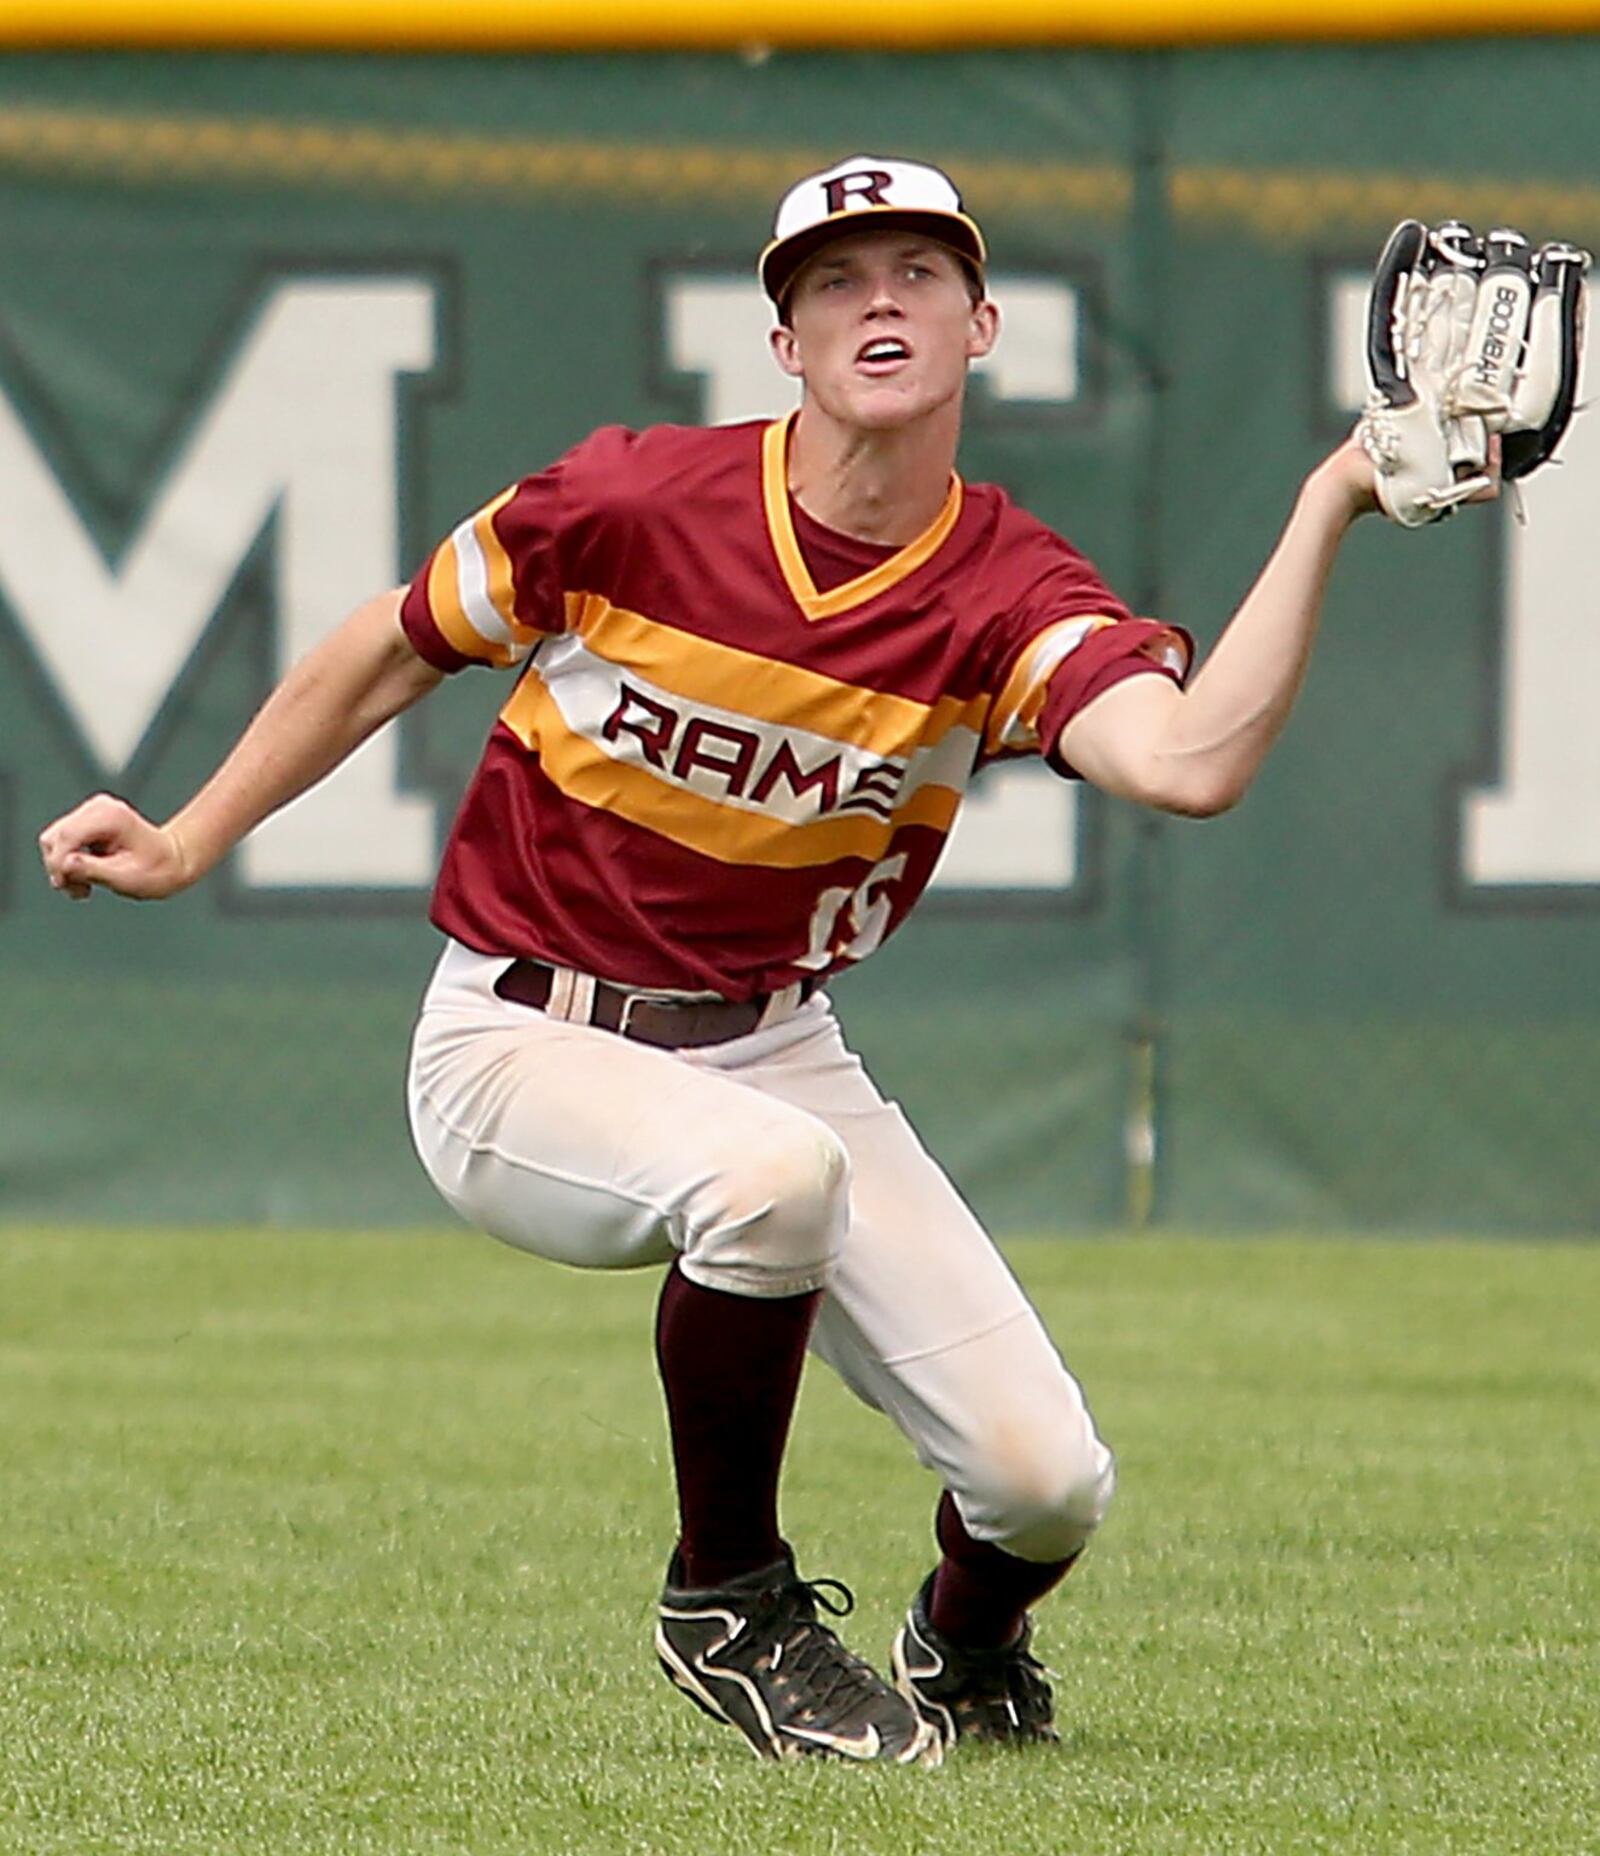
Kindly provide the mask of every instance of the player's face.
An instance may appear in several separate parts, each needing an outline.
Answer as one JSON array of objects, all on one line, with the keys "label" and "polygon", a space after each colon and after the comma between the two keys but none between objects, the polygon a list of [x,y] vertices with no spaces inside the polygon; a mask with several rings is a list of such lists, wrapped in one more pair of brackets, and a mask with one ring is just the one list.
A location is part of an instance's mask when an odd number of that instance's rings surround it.
[{"label": "player's face", "polygon": [[965,271],[955,254],[935,241],[903,231],[884,230],[849,234],[829,243],[803,266],[789,294],[789,325],[772,331],[773,349],[785,372],[804,380],[807,396],[838,421],[867,430],[902,426],[961,399],[969,362],[991,351],[998,329],[998,313],[991,302],[973,302]]}]

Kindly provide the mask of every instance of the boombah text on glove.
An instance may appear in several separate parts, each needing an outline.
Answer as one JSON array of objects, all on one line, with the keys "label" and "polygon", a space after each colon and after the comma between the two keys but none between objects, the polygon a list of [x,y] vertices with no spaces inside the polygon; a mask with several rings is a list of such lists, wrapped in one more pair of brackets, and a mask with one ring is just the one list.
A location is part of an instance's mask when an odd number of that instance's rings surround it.
[{"label": "boombah text on glove", "polygon": [[1512,330],[1524,325],[1531,291],[1519,289],[1509,282],[1500,281],[1487,301],[1487,326],[1469,373],[1470,382],[1482,388],[1499,393],[1504,391],[1504,372],[1514,366],[1519,344],[1512,340]]},{"label": "boombah text on glove", "polygon": [[1480,237],[1458,220],[1430,229],[1410,219],[1397,226],[1380,257],[1369,299],[1367,340],[1370,395],[1357,431],[1376,468],[1378,496],[1385,513],[1405,527],[1425,526],[1493,487],[1492,440],[1499,438],[1499,476],[1513,483],[1551,459],[1576,409],[1588,253],[1567,243],[1548,243],[1534,250],[1522,233],[1503,227]]}]

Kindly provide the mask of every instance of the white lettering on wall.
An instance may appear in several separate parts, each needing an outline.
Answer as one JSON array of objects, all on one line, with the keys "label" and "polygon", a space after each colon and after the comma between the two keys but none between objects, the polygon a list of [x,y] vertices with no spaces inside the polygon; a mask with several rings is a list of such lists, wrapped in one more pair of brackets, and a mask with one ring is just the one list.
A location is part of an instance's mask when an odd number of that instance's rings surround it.
[{"label": "white lettering on wall", "polygon": [[[96,761],[110,779],[129,765],[261,534],[271,523],[276,599],[275,670],[280,673],[355,606],[398,579],[396,381],[434,363],[434,289],[421,280],[360,278],[288,281],[273,292],[170,469],[151,495],[141,524],[116,563],[102,555],[5,394],[0,391],[0,474],[7,514],[0,526],[0,592]],[[253,886],[410,886],[428,882],[436,853],[433,802],[399,791],[397,734],[388,729],[372,739],[329,779],[254,833],[240,851],[241,876]]]},{"label": "white lettering on wall", "polygon": [[[1557,460],[1523,484],[1528,520],[1521,526],[1504,510],[1505,564],[1497,716],[1500,779],[1462,794],[1460,877],[1473,887],[1600,885],[1600,730],[1594,718],[1600,701],[1600,576],[1596,572],[1595,512],[1600,509],[1600,416],[1579,413],[1568,431]],[[1346,278],[1336,284],[1331,305],[1331,390],[1339,406],[1354,412],[1365,396],[1364,352],[1365,278]],[[1600,359],[1595,332],[1600,316],[1600,286],[1590,285],[1586,379],[1593,382]]]}]

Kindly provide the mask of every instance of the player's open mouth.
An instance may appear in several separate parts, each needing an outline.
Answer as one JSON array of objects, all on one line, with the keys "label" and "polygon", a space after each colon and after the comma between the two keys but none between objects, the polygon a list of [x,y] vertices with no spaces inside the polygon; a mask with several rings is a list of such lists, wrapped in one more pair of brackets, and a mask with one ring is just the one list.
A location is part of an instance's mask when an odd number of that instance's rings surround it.
[{"label": "player's open mouth", "polygon": [[873,374],[889,372],[911,359],[911,351],[905,342],[897,338],[877,338],[867,343],[858,351],[855,361],[857,368]]}]

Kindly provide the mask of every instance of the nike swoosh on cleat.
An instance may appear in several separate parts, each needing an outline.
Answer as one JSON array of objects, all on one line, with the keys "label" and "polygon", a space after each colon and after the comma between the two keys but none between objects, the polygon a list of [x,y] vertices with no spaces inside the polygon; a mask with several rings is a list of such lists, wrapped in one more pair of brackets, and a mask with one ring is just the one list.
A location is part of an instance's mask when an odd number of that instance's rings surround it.
[{"label": "nike swoosh on cleat", "polygon": [[795,1726],[786,1726],[781,1730],[784,1735],[809,1741],[827,1750],[850,1758],[868,1760],[877,1758],[882,1750],[882,1739],[876,1727],[869,1725],[858,1734],[848,1737],[822,1730],[810,1730]]}]

